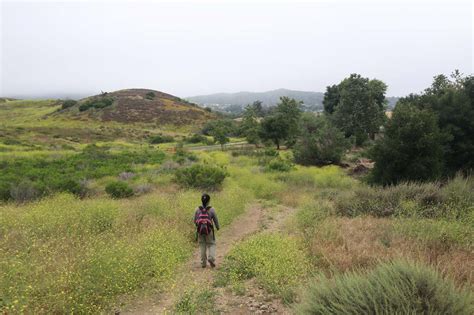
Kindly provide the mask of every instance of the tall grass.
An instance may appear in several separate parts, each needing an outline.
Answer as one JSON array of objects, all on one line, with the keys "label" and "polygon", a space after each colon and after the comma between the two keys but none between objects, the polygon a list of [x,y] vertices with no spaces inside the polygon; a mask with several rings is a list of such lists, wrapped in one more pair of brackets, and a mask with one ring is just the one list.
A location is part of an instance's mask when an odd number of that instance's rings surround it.
[{"label": "tall grass", "polygon": [[360,186],[349,192],[340,195],[336,202],[336,210],[338,214],[349,216],[354,216],[367,214],[379,217],[397,216],[402,217],[437,218],[443,218],[453,220],[461,220],[474,223],[474,179],[471,177],[465,178],[459,175],[442,186],[440,183],[404,183],[394,186],[390,186],[385,188],[379,187]]},{"label": "tall grass", "polygon": [[457,289],[451,281],[444,279],[433,270],[425,266],[403,262],[395,262],[382,264],[366,274],[355,272],[339,275],[331,279],[323,277],[317,280],[308,288],[307,293],[298,307],[296,312],[300,314],[464,314],[468,315],[474,313],[472,292],[461,289]]},{"label": "tall grass", "polygon": [[[79,200],[65,193],[26,205],[7,204],[0,207],[0,306],[0,312],[62,313],[77,312],[94,313],[106,311],[121,294],[131,294],[145,287],[163,288],[167,282],[171,280],[178,265],[189,257],[194,239],[194,228],[192,219],[195,207],[199,205],[201,192],[194,190],[155,193],[131,200],[115,200],[103,198]],[[229,180],[221,191],[212,195],[211,202],[216,209],[223,228],[246,209],[248,192],[237,185],[235,181]]]}]

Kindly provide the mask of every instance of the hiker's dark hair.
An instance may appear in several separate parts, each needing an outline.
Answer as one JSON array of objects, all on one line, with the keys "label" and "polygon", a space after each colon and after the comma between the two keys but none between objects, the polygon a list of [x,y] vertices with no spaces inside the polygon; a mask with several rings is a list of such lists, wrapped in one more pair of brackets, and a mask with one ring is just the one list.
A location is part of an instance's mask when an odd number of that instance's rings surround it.
[{"label": "hiker's dark hair", "polygon": [[206,193],[202,194],[202,195],[201,199],[203,207],[207,207],[207,204],[208,206],[210,200],[210,196]]}]

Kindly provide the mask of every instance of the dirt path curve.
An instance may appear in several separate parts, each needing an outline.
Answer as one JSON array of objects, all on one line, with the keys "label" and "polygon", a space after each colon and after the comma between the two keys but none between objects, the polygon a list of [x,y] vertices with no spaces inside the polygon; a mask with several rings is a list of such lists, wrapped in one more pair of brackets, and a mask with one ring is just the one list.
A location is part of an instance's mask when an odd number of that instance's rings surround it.
[{"label": "dirt path curve", "polygon": [[[190,261],[177,270],[177,277],[176,281],[168,291],[164,292],[161,296],[154,299],[149,299],[135,305],[130,309],[119,313],[121,314],[169,314],[173,313],[173,307],[180,295],[190,284],[197,283],[208,285],[212,284],[215,271],[210,268],[201,268],[199,248],[196,243],[196,248]],[[229,226],[216,233],[216,243],[217,247],[216,254],[217,269],[225,256],[236,242],[253,233],[260,231],[261,223],[264,218],[264,209],[258,204],[253,204],[238,218]]]}]

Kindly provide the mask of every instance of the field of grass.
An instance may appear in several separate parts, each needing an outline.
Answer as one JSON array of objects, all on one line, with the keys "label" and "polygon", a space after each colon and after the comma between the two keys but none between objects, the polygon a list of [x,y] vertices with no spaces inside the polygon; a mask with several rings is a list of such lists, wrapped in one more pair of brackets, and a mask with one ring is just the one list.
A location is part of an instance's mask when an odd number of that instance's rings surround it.
[{"label": "field of grass", "polygon": [[[244,148],[226,151],[190,151],[176,147],[176,143],[149,145],[146,134],[173,133],[164,129],[156,130],[150,126],[109,124],[102,126],[75,121],[54,121],[44,116],[58,107],[53,101],[30,102],[14,101],[0,104],[0,129],[0,189],[0,313],[93,313],[108,312],[148,292],[162,292],[173,282],[181,265],[190,259],[194,243],[193,213],[203,189],[180,185],[176,175],[181,170],[197,165],[222,169],[226,174],[222,184],[209,188],[223,230],[251,204],[293,210],[279,230],[261,231],[235,244],[216,273],[215,285],[244,295],[244,282],[252,279],[267,293],[279,297],[295,313],[338,313],[353,310],[454,312],[469,314],[473,304],[474,266],[474,178],[458,176],[445,183],[420,184],[408,183],[386,188],[372,187],[350,176],[338,166],[308,167],[293,165],[291,152]],[[209,300],[209,310],[213,307],[216,288],[207,287],[197,296],[191,284],[174,306],[177,311],[197,313],[196,302],[203,297]],[[418,286],[427,290],[414,301],[387,305],[385,296],[376,294],[383,288],[401,300]],[[109,184],[120,182],[131,189],[133,196],[126,198],[110,197],[106,191]],[[357,298],[357,306],[338,299],[342,291]],[[360,292],[374,292],[371,300],[364,299]],[[63,135],[73,131],[76,136],[74,141]],[[451,305],[441,304],[441,300],[451,301]],[[186,134],[174,131],[176,137]]]},{"label": "field of grass", "polygon": [[[8,183],[11,179],[8,174],[27,177],[33,183],[44,182],[48,185],[55,181],[49,177],[70,179],[75,177],[75,172],[93,182],[96,193],[83,199],[70,194],[51,191],[41,199],[17,203],[9,201],[0,205],[0,268],[2,276],[0,280],[0,307],[7,312],[17,312],[30,311],[36,313],[79,311],[95,313],[107,309],[125,294],[132,295],[139,290],[150,289],[160,290],[170,281],[177,266],[189,257],[191,245],[194,239],[192,217],[195,208],[199,203],[201,191],[181,188],[174,183],[172,173],[175,168],[185,167],[190,161],[181,166],[173,160],[175,155],[166,155],[159,150],[138,152],[130,156],[128,152],[113,153],[95,148],[86,147],[83,151],[69,157],[50,155],[44,161],[35,159],[20,160],[16,157],[5,161],[8,165],[2,181]],[[219,210],[220,223],[224,228],[252,202],[260,192],[255,193],[233,165],[229,154],[221,152],[198,153],[195,163],[218,164],[229,168],[229,174],[220,190],[212,193],[214,206]],[[122,180],[131,184],[147,183],[152,186],[149,192],[130,199],[112,199],[103,194],[104,184],[125,172],[134,176]],[[270,175],[263,173],[258,176],[264,185]],[[87,162],[79,170],[73,166]]]}]

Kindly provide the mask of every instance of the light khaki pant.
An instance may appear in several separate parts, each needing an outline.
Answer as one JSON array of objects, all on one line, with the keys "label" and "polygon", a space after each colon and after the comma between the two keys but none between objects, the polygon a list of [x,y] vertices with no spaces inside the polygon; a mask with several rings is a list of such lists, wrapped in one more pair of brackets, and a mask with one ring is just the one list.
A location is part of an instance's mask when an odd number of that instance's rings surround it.
[{"label": "light khaki pant", "polygon": [[[212,233],[209,235],[199,235],[199,241],[201,256],[201,262],[202,266],[206,266],[207,262],[207,260],[214,262],[215,258],[216,244]],[[209,249],[209,253],[207,256],[207,249]]]}]

